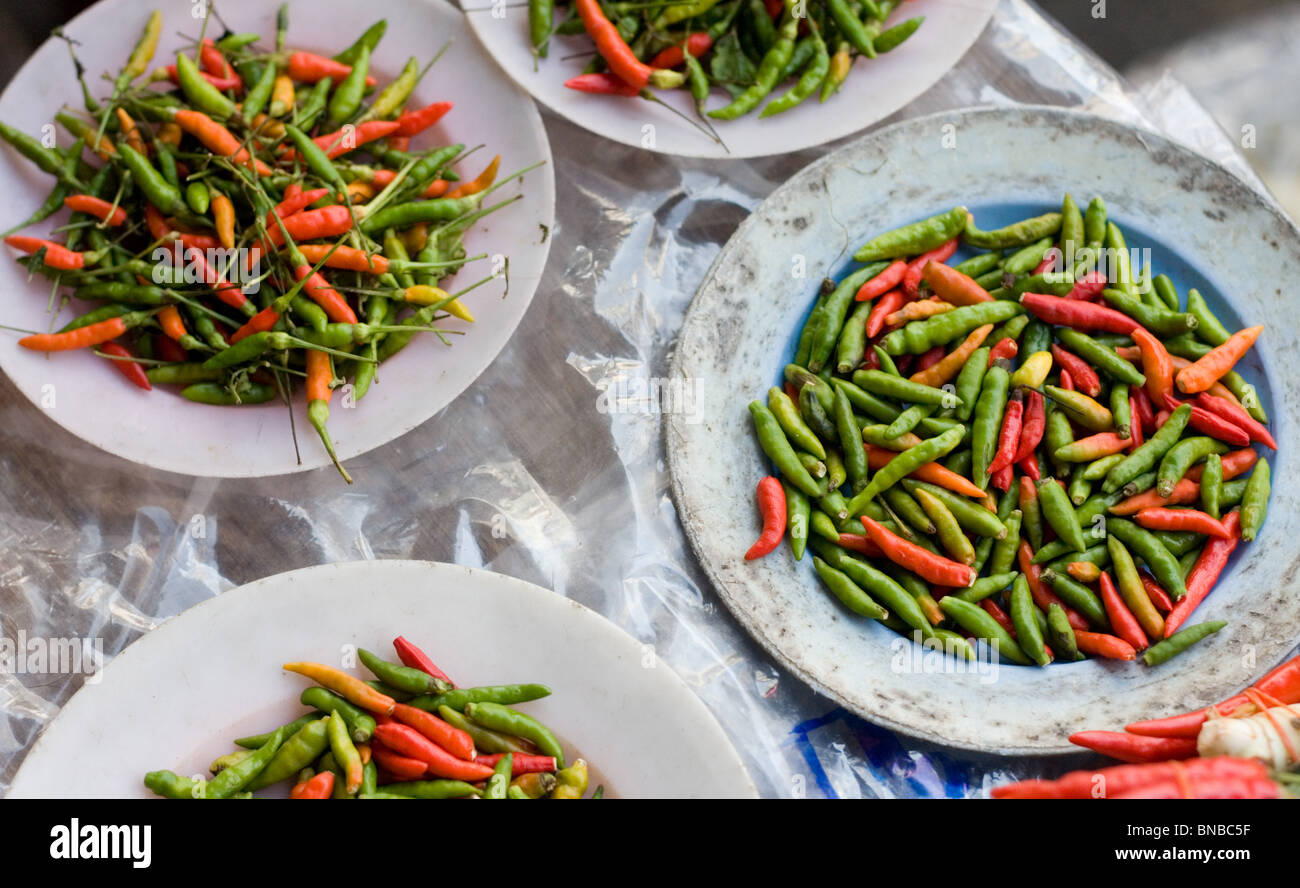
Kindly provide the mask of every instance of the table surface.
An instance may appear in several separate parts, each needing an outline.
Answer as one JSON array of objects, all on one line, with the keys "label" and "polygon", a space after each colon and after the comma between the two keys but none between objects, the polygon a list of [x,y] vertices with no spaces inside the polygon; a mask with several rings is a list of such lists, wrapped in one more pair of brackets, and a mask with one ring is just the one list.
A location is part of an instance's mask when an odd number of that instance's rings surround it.
[{"label": "table surface", "polygon": [[[428,423],[390,444],[348,463],[357,484],[344,486],[331,469],[275,479],[216,481],[145,470],[86,445],[59,427],[2,378],[0,384],[0,637],[95,636],[109,656],[169,616],[224,590],[271,574],[324,562],[377,558],[417,558],[485,567],[551,588],[601,612],[649,645],[695,689],[736,742],[761,793],[770,796],[959,796],[979,794],[990,782],[1076,765],[1083,760],[1019,761],[947,751],[894,735],[842,711],[775,667],[723,609],[686,547],[668,490],[658,403],[647,396],[667,374],[669,351],[686,306],[714,255],[749,211],[784,178],[835,146],[754,161],[685,161],[617,146],[547,113],[559,194],[551,260],[533,304],[508,347],[470,389]],[[1133,122],[1149,120],[1143,101],[1115,73],[1022,0],[1005,0],[967,58],[935,87],[885,122],[967,105],[1031,103],[1080,107]],[[7,785],[38,732],[79,685],[78,677],[0,674],[0,792]],[[1222,143],[1213,124],[1189,114],[1173,135],[1198,147]]]}]

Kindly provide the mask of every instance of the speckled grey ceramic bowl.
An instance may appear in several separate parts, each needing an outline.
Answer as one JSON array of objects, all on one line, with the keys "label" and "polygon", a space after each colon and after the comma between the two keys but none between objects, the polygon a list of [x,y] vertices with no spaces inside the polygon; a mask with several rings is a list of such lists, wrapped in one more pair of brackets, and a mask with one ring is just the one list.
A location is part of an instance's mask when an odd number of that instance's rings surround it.
[{"label": "speckled grey ceramic bowl", "polygon": [[[689,309],[672,363],[672,375],[693,382],[696,411],[669,416],[665,433],[676,504],[694,551],[732,613],[777,661],[821,692],[873,722],[949,746],[1010,754],[1048,754],[1075,750],[1065,738],[1081,728],[1109,728],[1211,702],[1234,692],[1278,662],[1295,645],[1300,626],[1300,526],[1288,447],[1300,398],[1300,377],[1281,366],[1297,349],[1299,304],[1289,289],[1300,277],[1300,234],[1291,222],[1229,172],[1157,135],[1086,114],[1043,108],[964,110],[907,121],[872,134],[808,166],[770,196],[724,247]],[[1171,275],[1182,292],[1197,286],[1229,327],[1262,322],[1270,326],[1241,370],[1257,384],[1282,450],[1273,460],[1273,493],[1268,523],[1254,544],[1244,544],[1195,619],[1228,619],[1228,629],[1163,667],[1092,660],[1037,669],[1003,666],[994,678],[924,666],[890,630],[849,614],[820,586],[808,558],[796,564],[785,547],[753,564],[741,558],[759,530],[752,489],[768,468],[754,440],[746,404],[778,381],[822,275],[841,276],[855,246],[876,233],[963,203],[985,228],[1057,207],[1066,189],[1081,201],[1102,194],[1132,246],[1150,246],[1155,267]]]}]

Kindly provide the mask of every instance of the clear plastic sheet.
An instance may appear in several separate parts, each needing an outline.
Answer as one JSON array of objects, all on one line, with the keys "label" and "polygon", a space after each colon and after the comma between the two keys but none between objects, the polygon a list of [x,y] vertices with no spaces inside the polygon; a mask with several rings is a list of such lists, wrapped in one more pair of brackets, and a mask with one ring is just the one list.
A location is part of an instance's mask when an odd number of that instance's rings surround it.
[{"label": "clear plastic sheet", "polygon": [[[772,663],[723,610],[688,550],[669,492],[655,382],[666,377],[670,348],[688,302],[712,259],[740,221],[782,180],[833,147],[756,161],[710,162],[674,159],[617,146],[546,114],[560,191],[551,261],[531,310],[506,349],[471,388],[434,419],[390,445],[349,462],[357,484],[345,487],[331,469],[272,479],[213,481],[150,471],[95,450],[52,423],[5,379],[0,387],[0,636],[100,638],[106,659],[171,615],[240,583],[320,562],[377,558],[421,558],[485,567],[543,585],[595,608],[645,643],[692,686],[723,723],[764,796],[910,797],[979,795],[993,782],[1061,770],[1082,760],[1012,760],[953,753],[872,726],[816,695]],[[972,50],[941,82],[890,120],[968,105],[1032,103],[1078,107],[1165,132],[1253,179],[1230,140],[1176,83],[1140,94],[1023,0],[1005,0]],[[6,788],[36,736],[84,679],[78,675],[0,674],[0,791]]]}]

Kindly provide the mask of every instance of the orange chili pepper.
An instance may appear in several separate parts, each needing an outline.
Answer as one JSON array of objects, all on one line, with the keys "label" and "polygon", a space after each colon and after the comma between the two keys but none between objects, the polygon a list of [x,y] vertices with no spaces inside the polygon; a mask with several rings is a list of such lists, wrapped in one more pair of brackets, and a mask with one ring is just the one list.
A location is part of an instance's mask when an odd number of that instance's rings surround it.
[{"label": "orange chili pepper", "polygon": [[1130,661],[1136,659],[1137,653],[1133,645],[1123,639],[1113,635],[1082,630],[1075,630],[1074,634],[1078,648],[1081,652],[1103,658]]},{"label": "orange chili pepper", "polygon": [[44,264],[52,268],[63,270],[78,270],[84,268],[86,259],[84,254],[69,249],[64,245],[45,239],[21,235],[10,235],[3,240],[6,244],[28,254],[34,254],[44,248]]},{"label": "orange chili pepper", "polygon": [[970,305],[993,300],[992,296],[972,278],[940,262],[927,262],[921,277],[926,281],[940,298],[956,307]]},{"label": "orange chili pepper", "polygon": [[393,714],[397,720],[415,729],[424,736],[451,754],[465,761],[474,761],[476,756],[473,740],[470,735],[426,711],[403,704],[398,703]]},{"label": "orange chili pepper", "polygon": [[450,779],[458,779],[475,782],[486,779],[492,775],[492,768],[456,758],[408,725],[395,723],[377,725],[374,734],[375,738],[400,755],[420,760],[426,764],[428,773],[434,776]]},{"label": "orange chili pepper", "polygon": [[114,206],[106,201],[88,194],[71,195],[64,199],[64,205],[71,210],[93,216],[109,227],[118,227],[124,224],[127,219],[126,212],[119,206]]},{"label": "orange chili pepper", "polygon": [[186,109],[181,109],[174,112],[175,122],[186,132],[193,136],[214,154],[230,158],[234,163],[247,166],[255,170],[259,175],[268,176],[272,171],[265,163],[252,157],[242,145],[240,140],[227,129],[207,115],[200,112]]},{"label": "orange chili pepper", "polygon": [[143,155],[147,154],[147,150],[136,123],[123,108],[117,107],[115,111],[123,136],[130,147]]},{"label": "orange chili pepper", "polygon": [[868,318],[866,326],[866,332],[868,339],[873,339],[883,329],[887,317],[901,308],[907,301],[902,289],[896,288],[890,290],[879,297]]},{"label": "orange chili pepper", "polygon": [[1180,390],[1187,393],[1195,393],[1205,391],[1215,382],[1228,372],[1252,346],[1264,329],[1261,324],[1237,332],[1221,345],[1216,347],[1189,366],[1177,373],[1177,383]]},{"label": "orange chili pepper", "polygon": [[455,189],[447,193],[446,198],[451,199],[464,197],[479,193],[490,187],[495,180],[500,163],[501,158],[498,154],[475,179],[462,184]]},{"label": "orange chili pepper", "polygon": [[301,291],[323,308],[331,321],[338,323],[357,324],[358,318],[343,296],[336,290],[317,272],[312,272],[312,265],[302,264],[294,267],[293,272],[295,279],[301,281],[306,280]]},{"label": "orange chili pepper", "polygon": [[172,340],[179,341],[188,334],[178,309],[175,305],[165,305],[158,313],[156,317],[164,333]]},{"label": "orange chili pepper", "polygon": [[378,274],[386,273],[389,269],[389,259],[379,254],[368,254],[365,250],[341,245],[336,247],[330,244],[303,244],[298,247],[303,256],[314,266],[324,260],[325,267]]},{"label": "orange chili pepper", "polygon": [[[307,83],[315,83],[327,77],[332,78],[335,83],[340,83],[352,70],[351,66],[312,53],[299,51],[291,54],[288,60],[288,76],[295,81]],[[374,77],[367,76],[364,83],[368,86],[374,86],[377,82]]]},{"label": "orange chili pepper", "polygon": [[926,299],[909,303],[886,318],[886,324],[893,326],[900,325],[913,320],[920,320],[953,310],[955,306],[939,299]]},{"label": "orange chili pepper", "polygon": [[235,242],[234,228],[235,222],[235,214],[232,202],[224,193],[218,192],[213,195],[210,205],[219,242],[223,248],[233,249]]},{"label": "orange chili pepper", "polygon": [[1172,392],[1173,380],[1173,365],[1169,354],[1160,340],[1141,326],[1135,326],[1130,334],[1140,350],[1143,370],[1146,379],[1145,388],[1153,403],[1162,403],[1165,395]]},{"label": "orange chili pepper", "polygon": [[1135,514],[1135,520],[1138,524],[1150,530],[1168,531],[1190,531],[1226,540],[1231,535],[1225,525],[1206,513],[1195,509],[1169,509],[1157,507],[1142,509]]},{"label": "orange chili pepper", "polygon": [[425,198],[435,198],[440,197],[449,189],[450,183],[446,180],[440,179],[436,179],[429,184],[421,196]]},{"label": "orange chili pepper", "polygon": [[958,374],[968,359],[980,346],[993,329],[993,325],[989,324],[974,329],[959,346],[936,363],[928,368],[911,375],[910,380],[934,387],[940,387]]},{"label": "orange chili pepper", "polygon": [[370,711],[390,715],[396,706],[396,701],[372,688],[359,679],[330,666],[309,662],[284,663],[283,669],[302,675],[333,691],[354,704]]},{"label": "orange chili pepper", "polygon": [[180,145],[182,137],[182,131],[178,124],[172,121],[168,121],[161,124],[157,130],[156,137],[158,141],[173,147]]},{"label": "orange chili pepper", "polygon": [[860,519],[866,529],[867,534],[890,560],[932,583],[946,586],[965,588],[974,581],[975,572],[971,567],[935,554],[894,534],[882,525],[867,516],[861,516]]},{"label": "orange chili pepper", "polygon": [[306,383],[306,397],[308,401],[324,400],[328,404],[332,395],[332,391],[329,385],[333,378],[329,354],[315,349],[307,349],[305,355]]},{"label": "orange chili pepper", "polygon": [[[982,498],[986,493],[965,477],[935,462],[922,465],[907,477],[928,482],[957,493],[975,498]],[[869,467],[874,471],[889,463],[898,453],[866,444]]]},{"label": "orange chili pepper", "polygon": [[44,351],[60,351],[78,349],[96,346],[122,335],[128,328],[128,322],[122,317],[115,317],[66,332],[30,335],[19,340],[19,345],[33,350]]}]

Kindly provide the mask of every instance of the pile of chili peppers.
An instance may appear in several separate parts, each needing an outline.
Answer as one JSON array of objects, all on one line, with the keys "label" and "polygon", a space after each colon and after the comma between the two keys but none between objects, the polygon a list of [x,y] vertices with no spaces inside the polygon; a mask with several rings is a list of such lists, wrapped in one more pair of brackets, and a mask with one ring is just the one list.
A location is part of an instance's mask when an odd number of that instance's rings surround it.
[{"label": "pile of chili peppers", "polygon": [[[1300,747],[1291,737],[1300,718],[1300,656],[1285,662],[1243,692],[1203,710],[1128,725],[1124,732],[1088,731],[1073,735],[1070,741],[1128,764],[1098,770],[1073,772],[1055,780],[1029,780],[993,788],[994,798],[1293,798],[1300,783]],[[1206,740],[1204,727],[1219,720],[1262,718],[1265,731],[1279,740],[1276,757],[1227,755]]]},{"label": "pile of chili peppers", "polygon": [[5,238],[27,269],[53,281],[53,295],[98,305],[53,332],[33,333],[20,340],[22,347],[46,351],[92,348],[143,390],[159,384],[177,385],[186,399],[212,405],[289,404],[296,392],[305,392],[309,417],[331,458],[347,481],[326,428],[332,391],[349,381],[354,400],[366,397],[380,363],[402,350],[418,332],[431,332],[450,345],[440,320],[474,321],[460,297],[496,275],[451,294],[438,283],[480,256],[467,256],[462,238],[471,224],[518,198],[484,206],[498,182],[498,156],[474,179],[460,182],[454,168],[470,154],[461,143],[411,150],[410,143],[451,109],[451,102],[405,107],[427,69],[412,57],[396,79],[379,89],[369,73],[371,57],[387,26],[382,19],[334,58],[286,49],[287,14],[281,6],[273,48],[260,48],[260,34],[226,32],[215,40],[202,37],[171,64],[145,75],[159,40],[162,16],[155,11],[105,99],[94,99],[82,78],[85,114],[61,109],[55,118],[76,140],[66,148],[50,147],[20,130],[0,123],[0,136],[56,181],[47,201],[13,232],[68,208],[72,215],[54,230],[63,240],[16,235]]},{"label": "pile of chili peppers", "polygon": [[[1186,623],[1212,590],[1238,543],[1253,540],[1265,520],[1270,488],[1269,464],[1254,446],[1276,450],[1257,392],[1232,367],[1250,348],[1263,327],[1229,333],[1194,288],[1183,303],[1169,277],[1135,267],[1123,234],[1097,197],[1082,211],[1067,194],[1060,209],[992,231],[980,230],[964,206],[880,235],[855,252],[856,269],[838,282],[825,280],[780,386],[749,405],[761,448],[780,474],[757,485],[764,530],[745,558],[766,556],[786,535],[797,560],[811,546],[815,571],[844,606],[908,636],[941,643],[958,656],[975,657],[972,640],[986,641],[1004,659],[1023,666],[1096,657],[1159,665],[1224,627],[1224,622]],[[949,266],[963,244],[978,252]]]},{"label": "pile of chili peppers", "polygon": [[[841,88],[858,57],[872,59],[899,46],[922,25],[923,16],[885,24],[902,0],[685,0],[658,3],[575,0],[566,18],[557,24],[553,0],[529,0],[529,31],[535,54],[545,58],[552,35],[588,35],[597,51],[584,73],[565,82],[570,89],[599,94],[654,98],[648,87],[688,89],[702,118],[731,121],[762,106],[762,118],[792,109],[816,93],[823,103]],[[728,104],[709,110],[705,108],[715,87],[731,95]],[[784,82],[794,80],[788,91],[768,101],[769,96]]]},{"label": "pile of chili peppers", "polygon": [[[393,643],[400,662],[389,662],[361,648],[357,658],[376,678],[366,681],[328,665],[306,662],[284,664],[284,669],[317,682],[302,692],[300,700],[311,711],[265,734],[235,739],[238,749],[211,762],[211,777],[186,777],[167,770],[146,773],[143,784],[157,795],[172,799],[252,798],[255,791],[292,781],[292,799],[388,798],[583,799],[588,787],[588,764],[580,757],[567,765],[561,743],[543,723],[511,706],[549,696],[550,689],[537,683],[460,688],[419,648],[400,635]],[[590,798],[603,798],[603,787],[597,787]]]}]

